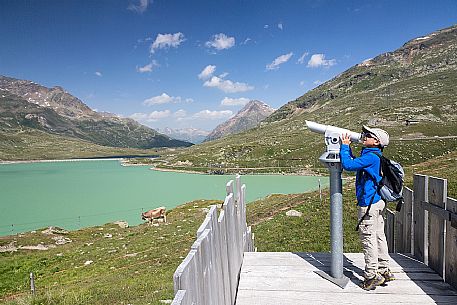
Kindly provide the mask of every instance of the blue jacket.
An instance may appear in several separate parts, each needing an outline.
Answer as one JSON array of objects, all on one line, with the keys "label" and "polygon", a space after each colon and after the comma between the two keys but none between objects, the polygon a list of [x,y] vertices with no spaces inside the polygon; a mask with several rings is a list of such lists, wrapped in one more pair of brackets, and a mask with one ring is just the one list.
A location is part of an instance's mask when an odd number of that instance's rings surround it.
[{"label": "blue jacket", "polygon": [[345,170],[357,172],[356,179],[356,195],[359,206],[368,206],[373,197],[373,204],[377,203],[381,199],[380,195],[376,192],[377,187],[373,179],[374,176],[378,183],[381,179],[380,173],[380,159],[374,152],[382,154],[380,148],[368,148],[366,147],[362,149],[360,157],[357,158],[353,156],[350,146],[342,143],[340,150],[340,157],[342,166]]}]

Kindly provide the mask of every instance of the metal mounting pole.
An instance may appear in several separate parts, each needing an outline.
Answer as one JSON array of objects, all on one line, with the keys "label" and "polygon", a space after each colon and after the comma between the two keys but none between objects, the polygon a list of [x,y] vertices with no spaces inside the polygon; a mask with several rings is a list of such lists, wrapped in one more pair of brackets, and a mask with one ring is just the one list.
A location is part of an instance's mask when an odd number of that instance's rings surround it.
[{"label": "metal mounting pole", "polygon": [[330,172],[330,206],[331,252],[331,264],[330,275],[322,271],[316,271],[317,274],[344,289],[350,279],[343,275],[343,217],[342,180],[341,176],[342,172],[342,167],[339,156],[339,136],[331,133],[326,133],[327,145],[327,151],[320,157],[320,161],[326,165]]},{"label": "metal mounting pole", "polygon": [[342,171],[340,163],[329,164],[330,176],[330,189],[331,229],[331,276],[338,279],[343,277],[343,235],[342,212],[342,184],[341,175]]}]

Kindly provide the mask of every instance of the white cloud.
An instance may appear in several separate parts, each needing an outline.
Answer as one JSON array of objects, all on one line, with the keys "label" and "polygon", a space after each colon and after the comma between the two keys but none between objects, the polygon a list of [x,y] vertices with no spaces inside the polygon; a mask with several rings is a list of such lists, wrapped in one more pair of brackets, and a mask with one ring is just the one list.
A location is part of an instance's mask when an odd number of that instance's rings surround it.
[{"label": "white cloud", "polygon": [[170,96],[165,93],[160,94],[162,95],[152,97],[148,99],[144,100],[143,104],[147,106],[151,106],[155,105],[173,103],[183,103],[181,102],[188,103],[192,103],[194,100],[190,98],[187,98],[183,100],[180,96],[174,97]]},{"label": "white cloud", "polygon": [[162,104],[172,103],[174,100],[174,98],[165,93],[162,93],[161,95],[149,98],[149,99],[144,100],[143,104],[148,106]]},{"label": "white cloud", "polygon": [[187,116],[187,111],[184,110],[184,109],[180,109],[176,111],[173,115],[173,117],[178,118],[183,118]]},{"label": "white cloud", "polygon": [[309,52],[304,52],[300,58],[299,58],[297,62],[300,64],[304,64],[305,62],[305,56],[306,58],[309,54]]},{"label": "white cloud", "polygon": [[229,37],[222,33],[220,33],[213,36],[212,41],[207,41],[205,45],[208,47],[212,47],[218,50],[228,49],[234,46],[235,44],[235,38],[233,37]]},{"label": "white cloud", "polygon": [[129,10],[142,14],[147,8],[149,4],[152,4],[153,0],[139,0],[138,3],[139,4],[135,4],[131,3],[128,7]]},{"label": "white cloud", "polygon": [[152,72],[153,68],[156,66],[158,66],[157,62],[154,59],[152,62],[142,67],[137,67],[137,72],[141,73]]},{"label": "white cloud", "polygon": [[198,76],[199,79],[207,79],[212,76],[216,69],[216,66],[212,65],[207,65]]},{"label": "white cloud", "polygon": [[150,48],[150,53],[154,53],[156,49],[163,49],[173,47],[178,47],[184,40],[185,42],[184,34],[180,32],[173,34],[158,34],[155,40],[152,44]]},{"label": "white cloud", "polygon": [[223,106],[233,106],[246,105],[249,101],[249,99],[247,98],[233,98],[225,97],[221,102],[220,104]]},{"label": "white cloud", "polygon": [[102,73],[98,71],[97,70],[94,74],[97,76],[102,77]]},{"label": "white cloud", "polygon": [[144,113],[135,113],[130,116],[129,117],[140,122],[155,122],[162,119],[167,118],[171,115],[171,111],[169,110],[166,110],[162,111],[154,111],[148,114]]},{"label": "white cloud", "polygon": [[230,110],[214,111],[207,110],[203,110],[199,112],[198,112],[193,115],[193,118],[200,119],[208,119],[212,120],[219,119],[223,119],[230,118],[233,114],[234,113]]},{"label": "white cloud", "polygon": [[282,22],[277,25],[280,30],[283,30],[283,26]]},{"label": "white cloud", "polygon": [[335,59],[327,60],[325,59],[325,55],[323,54],[313,54],[308,62],[307,68],[308,67],[315,68],[323,66],[325,67],[329,67],[334,65],[336,64],[336,60]]},{"label": "white cloud", "polygon": [[219,89],[227,93],[232,93],[249,91],[254,89],[254,87],[247,84],[246,83],[234,82],[230,80],[226,80],[220,77],[214,76],[212,76],[211,79],[207,80],[203,85],[203,86],[208,87],[214,87]]},{"label": "white cloud", "polygon": [[265,26],[264,24],[264,29],[268,29],[269,27],[269,25],[267,23]]},{"label": "white cloud", "polygon": [[280,65],[287,62],[293,55],[293,54],[291,51],[290,53],[282,55],[278,57],[271,63],[266,66],[267,71],[268,70],[271,70],[278,69]]}]

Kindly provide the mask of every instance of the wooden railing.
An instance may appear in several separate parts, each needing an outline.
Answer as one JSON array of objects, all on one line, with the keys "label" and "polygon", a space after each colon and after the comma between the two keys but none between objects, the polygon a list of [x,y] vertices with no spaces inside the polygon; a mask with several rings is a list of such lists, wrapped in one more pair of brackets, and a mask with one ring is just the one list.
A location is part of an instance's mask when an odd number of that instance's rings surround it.
[{"label": "wooden railing", "polygon": [[245,198],[246,186],[241,184],[239,174],[236,178],[236,190],[235,194],[233,180],[229,181],[226,186],[227,195],[218,217],[216,205],[211,206],[205,219],[197,231],[197,238],[187,256],[174,272],[174,284],[175,296],[172,304],[188,305],[192,304],[205,305],[224,304],[231,305],[235,303],[239,275],[243,259],[243,252],[254,251],[253,235],[250,228],[246,224],[246,213]]},{"label": "wooden railing", "polygon": [[442,277],[444,281],[457,288],[457,200],[447,196],[447,180],[423,175],[414,175],[413,190],[406,188],[403,193],[405,201],[400,212],[393,212],[387,209],[386,230],[386,235],[389,247],[389,252],[410,253],[417,259],[430,267]]}]

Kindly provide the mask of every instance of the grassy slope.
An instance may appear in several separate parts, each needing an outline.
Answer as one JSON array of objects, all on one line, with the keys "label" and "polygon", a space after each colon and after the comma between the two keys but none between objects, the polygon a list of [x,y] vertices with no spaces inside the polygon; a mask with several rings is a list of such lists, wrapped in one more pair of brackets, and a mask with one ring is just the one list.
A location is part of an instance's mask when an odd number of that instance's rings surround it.
[{"label": "grassy slope", "polygon": [[0,161],[36,160],[39,159],[59,159],[82,158],[98,157],[120,155],[154,155],[158,153],[158,149],[141,149],[121,148],[109,147],[98,145],[88,142],[72,138],[49,134],[35,129],[24,129],[24,131],[15,134],[0,132]]},{"label": "grassy slope", "polygon": [[[259,251],[316,251],[321,252],[330,251],[329,221],[330,211],[328,202],[329,194],[327,189],[321,203],[318,192],[305,194],[289,195],[276,195],[268,197],[248,206],[247,216],[249,224],[252,224],[255,235],[255,243]],[[457,198],[457,152],[455,151],[443,156],[405,168],[406,172],[406,185],[412,188],[412,180],[413,174],[422,174],[448,179],[448,197]],[[350,177],[343,188],[343,203],[344,245],[344,252],[360,252],[360,246],[357,235],[354,229],[357,222],[355,199],[354,178]],[[303,217],[287,217],[284,212],[292,208],[303,213]]]},{"label": "grassy slope", "polygon": [[[380,127],[387,130],[391,136],[391,144],[387,152],[390,157],[406,165],[416,164],[457,149],[457,76],[455,72],[457,65],[457,26],[435,33],[429,41],[412,40],[396,51],[380,55],[368,62],[353,67],[277,110],[258,127],[243,133],[204,143],[176,153],[164,156],[165,163],[159,166],[179,168],[184,166],[197,167],[203,171],[219,166],[230,171],[240,171],[236,168],[266,167],[265,171],[276,172],[294,172],[308,168],[322,168],[317,159],[324,149],[323,136],[310,132],[306,127],[305,120],[309,120],[360,131],[363,124]],[[406,126],[405,122],[410,119],[417,120],[419,124]]]},{"label": "grassy slope", "polygon": [[[196,231],[206,215],[201,209],[219,201],[195,201],[176,208],[169,212],[168,217],[169,223],[158,227],[143,225],[124,229],[112,224],[70,232],[64,236],[70,238],[73,242],[45,251],[20,250],[12,253],[0,253],[0,294],[1,302],[7,304],[159,304],[161,299],[173,299],[173,273],[188,251],[195,239]],[[17,245],[35,245],[39,243],[50,244],[54,242],[50,237],[43,236],[40,230],[35,233],[0,238],[0,244],[5,245],[15,240]],[[31,271],[35,272],[38,295],[33,299],[29,296],[28,276]],[[92,264],[85,266],[84,262],[92,260]],[[104,237],[105,234],[111,234],[112,238]]]},{"label": "grassy slope", "polygon": [[[196,231],[205,216],[201,209],[220,202],[215,201],[195,201],[173,209],[168,215],[169,224],[156,227],[150,227],[143,225],[126,229],[122,229],[112,224],[70,232],[66,236],[74,242],[46,251],[28,251],[22,250],[12,253],[0,253],[0,302],[8,304],[161,304],[160,300],[173,299],[173,273],[188,251],[195,238]],[[248,205],[247,210],[248,224],[252,225],[255,236],[255,243],[259,251],[329,251],[329,217],[328,190],[325,190],[321,201],[317,192],[291,195],[273,195]],[[457,198],[457,152],[452,152],[444,156],[406,168],[407,174],[407,185],[411,185],[413,172],[448,178],[449,196]],[[354,179],[350,176],[343,188],[344,252],[360,252],[360,245],[354,228],[356,223],[356,209],[354,201]],[[55,242],[39,232],[0,238],[0,245],[6,245],[15,240],[17,245],[36,245],[41,242],[48,244]],[[30,271],[35,271],[38,294],[34,299],[29,296],[28,275]],[[289,208],[303,212],[303,217],[288,217],[284,214]],[[84,266],[86,260],[94,260],[92,264]],[[108,233],[112,238],[103,237]]]}]

